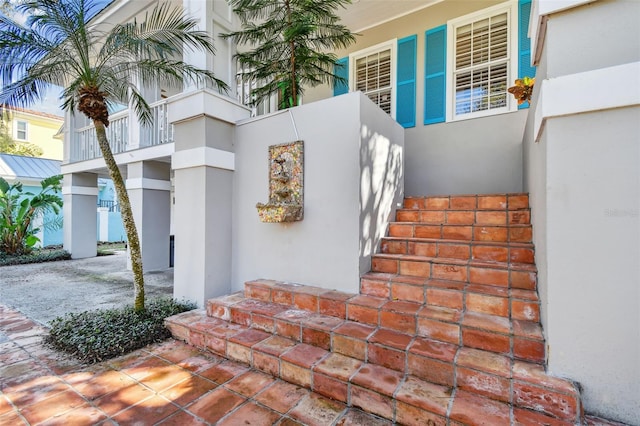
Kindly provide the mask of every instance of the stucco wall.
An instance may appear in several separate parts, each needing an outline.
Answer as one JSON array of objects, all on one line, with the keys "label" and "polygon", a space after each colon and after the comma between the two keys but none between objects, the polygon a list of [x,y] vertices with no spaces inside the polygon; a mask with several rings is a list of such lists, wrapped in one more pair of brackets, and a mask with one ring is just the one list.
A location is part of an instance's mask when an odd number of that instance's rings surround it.
[{"label": "stucco wall", "polygon": [[406,146],[407,158],[405,187],[407,195],[511,193],[522,191],[522,137],[527,114],[527,109],[516,112],[475,119],[417,127],[406,131]]},{"label": "stucco wall", "polygon": [[[444,24],[449,20],[490,7],[505,1],[455,0],[446,0],[403,17],[360,32],[356,44],[335,53],[339,58],[377,44],[417,34],[416,127],[406,130],[406,164],[405,187],[407,195],[463,194],[510,192],[522,192],[522,151],[521,144],[526,116],[525,110],[482,118],[424,126],[425,31]],[[332,96],[331,88],[324,86],[305,91],[304,102],[307,103]]]},{"label": "stucco wall", "polygon": [[573,378],[583,384],[585,409],[634,424],[639,424],[638,397],[640,393],[640,269],[637,262],[640,257],[640,147],[638,143],[640,107],[553,119],[547,123],[547,281],[547,342],[550,348],[549,369],[554,373]]},{"label": "stucco wall", "polygon": [[[590,95],[588,88],[572,97],[556,99],[553,110],[574,112],[547,117],[536,143],[536,115],[547,111],[540,88],[547,77],[549,82],[569,81],[577,72],[581,81],[619,65],[640,61],[640,30],[635,23],[640,15],[640,2],[601,0],[549,16],[546,37],[538,69],[534,100],[525,133],[524,150],[524,187],[530,194],[539,291],[542,303],[542,319],[548,346],[548,368],[554,374],[571,378],[582,383],[585,411],[630,424],[640,424],[638,397],[640,392],[640,268],[637,263],[640,258],[640,106],[625,104],[612,108],[616,98],[627,99],[626,93],[609,93],[603,108],[580,111],[579,106],[594,102],[580,102],[581,97]],[[639,80],[627,82],[628,90],[637,90]],[[571,51],[585,51],[584,55],[571,55]]]},{"label": "stucco wall", "polygon": [[[238,123],[236,134],[235,147],[236,159],[233,188],[233,245],[232,290],[240,290],[246,280],[265,278],[295,282],[353,292],[358,290],[360,274],[368,269],[370,252],[376,248],[379,236],[387,229],[384,219],[390,216],[394,203],[401,199],[401,185],[395,185],[402,177],[402,129],[360,94],[355,93]],[[260,223],[255,204],[268,201],[268,146],[298,140],[304,140],[304,217],[303,221],[284,224]],[[364,239],[360,239],[361,232],[365,232]]]},{"label": "stucco wall", "polygon": [[548,57],[548,78],[637,61],[640,54],[640,39],[638,25],[640,17],[640,3],[634,0],[600,0],[556,14],[551,15],[547,23],[547,35],[544,48]]}]

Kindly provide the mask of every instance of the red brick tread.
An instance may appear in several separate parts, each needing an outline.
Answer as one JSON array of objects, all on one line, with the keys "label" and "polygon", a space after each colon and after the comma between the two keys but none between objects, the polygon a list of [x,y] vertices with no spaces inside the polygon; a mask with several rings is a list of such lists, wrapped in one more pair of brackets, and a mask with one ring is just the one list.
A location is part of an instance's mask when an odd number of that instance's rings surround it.
[{"label": "red brick tread", "polygon": [[418,222],[393,222],[389,224],[388,235],[394,237],[426,238],[437,239],[448,239],[466,241],[482,241],[513,242],[530,243],[532,240],[532,226],[528,224],[500,225],[464,225],[442,224],[431,225]]},{"label": "red brick tread", "polygon": [[[521,298],[509,298],[499,292],[489,295],[474,292],[472,286],[466,294],[441,281],[440,287],[429,288],[426,293],[427,303],[395,300],[363,294],[349,296],[345,293],[342,301],[331,300],[342,309],[335,309],[335,313],[344,312],[342,316],[329,316],[321,306],[324,293],[317,294],[317,299],[304,299],[308,304],[287,305],[270,302],[264,293],[260,295],[266,299],[246,298],[239,293],[210,300],[207,305],[208,315],[231,322],[320,347],[329,351],[336,340],[332,338],[344,324],[357,323],[371,332],[386,329],[403,335],[403,339],[408,341],[418,336],[450,344],[467,346],[507,355],[517,359],[541,363],[544,359],[544,339],[538,322],[539,307],[530,292],[522,292]],[[399,369],[404,368],[407,354],[379,350],[387,355],[393,355],[395,360],[382,364],[392,367],[391,362]],[[349,345],[360,348],[362,353],[368,344],[368,334],[348,341]],[[256,289],[263,290],[266,283],[262,281],[247,282],[247,295],[257,294]],[[285,283],[268,283],[281,290],[287,288]],[[513,318],[506,317],[510,308]]]},{"label": "red brick tread", "polygon": [[[541,419],[575,422],[580,417],[579,392],[573,383],[546,375],[541,366],[519,361],[512,362],[508,357],[480,350],[460,347],[417,337],[408,343],[386,330],[371,331],[368,335],[372,348],[383,341],[389,349],[406,345],[409,351],[408,371],[401,372],[369,361],[369,348],[365,359],[324,349],[209,316],[203,310],[184,313],[168,318],[166,324],[176,338],[230,359],[244,363],[274,376],[334,399],[402,424],[414,424],[419,419],[432,419],[439,423],[448,418],[462,422],[470,415],[485,413],[491,416],[492,424],[508,424],[516,409]],[[364,335],[369,331],[359,324],[348,323],[338,327],[341,336],[353,338]]]},{"label": "red brick tread", "polygon": [[513,194],[453,195],[410,197],[405,198],[403,206],[406,209],[439,210],[514,210],[527,209],[529,206],[528,195],[524,193],[513,193]]},{"label": "red brick tread", "polygon": [[530,224],[530,209],[506,210],[454,210],[450,209],[438,210],[406,209],[398,209],[396,212],[396,222],[411,222],[435,225],[441,224],[458,225],[507,225]]},{"label": "red brick tread", "polygon": [[392,254],[422,256],[434,258],[449,258],[490,262],[534,264],[534,253],[533,244],[529,243],[483,241],[472,241],[424,238],[402,237],[384,237],[381,242],[380,254]]}]

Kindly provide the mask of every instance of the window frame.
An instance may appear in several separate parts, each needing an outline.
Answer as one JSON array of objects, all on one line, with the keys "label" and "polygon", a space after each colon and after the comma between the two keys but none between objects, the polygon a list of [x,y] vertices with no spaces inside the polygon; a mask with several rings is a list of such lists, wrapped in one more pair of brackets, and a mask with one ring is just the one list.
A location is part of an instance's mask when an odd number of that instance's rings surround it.
[{"label": "window frame", "polygon": [[[15,139],[18,141],[27,141],[28,139],[28,121],[24,120],[15,120]],[[20,130],[19,127],[20,123],[24,123],[24,130]],[[25,137],[23,138],[19,137],[19,132],[24,132]]]},{"label": "window frame", "polygon": [[446,66],[448,71],[446,77],[446,122],[450,122],[490,116],[518,111],[517,104],[507,92],[506,101],[508,105],[504,107],[456,115],[455,110],[455,100],[456,96],[455,85],[456,32],[457,28],[507,12],[508,38],[507,49],[508,53],[507,66],[507,88],[518,78],[518,61],[519,57],[518,42],[518,0],[512,0],[447,21],[447,51]]},{"label": "window frame", "polygon": [[391,56],[390,55],[391,67],[390,71],[391,75],[390,83],[391,89],[391,111],[390,115],[392,119],[396,120],[396,106],[397,84],[397,37],[360,50],[352,53],[348,55],[349,61],[349,92],[353,92],[356,91],[356,60],[368,55],[386,50],[390,50]]}]

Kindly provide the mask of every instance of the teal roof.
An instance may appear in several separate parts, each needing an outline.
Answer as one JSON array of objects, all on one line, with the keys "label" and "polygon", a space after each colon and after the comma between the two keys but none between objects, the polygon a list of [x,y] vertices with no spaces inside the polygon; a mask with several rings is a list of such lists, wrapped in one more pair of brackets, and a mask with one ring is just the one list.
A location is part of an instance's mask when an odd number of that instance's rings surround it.
[{"label": "teal roof", "polygon": [[10,179],[35,179],[40,180],[55,175],[60,174],[61,170],[61,161],[57,160],[23,156],[0,153],[0,176]]}]

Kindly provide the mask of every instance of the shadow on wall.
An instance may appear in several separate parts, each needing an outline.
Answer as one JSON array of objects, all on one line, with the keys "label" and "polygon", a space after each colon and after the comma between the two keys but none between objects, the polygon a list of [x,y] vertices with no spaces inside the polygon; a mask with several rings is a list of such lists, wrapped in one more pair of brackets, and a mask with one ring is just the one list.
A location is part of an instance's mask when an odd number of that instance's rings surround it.
[{"label": "shadow on wall", "polygon": [[394,217],[396,208],[403,198],[404,165],[403,158],[403,146],[390,140],[363,123],[361,127],[360,160],[360,214],[361,234],[359,249],[361,274],[370,270],[371,266],[370,256],[376,252],[379,246],[381,239],[385,236],[388,222]]}]

